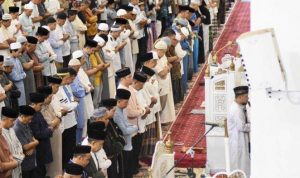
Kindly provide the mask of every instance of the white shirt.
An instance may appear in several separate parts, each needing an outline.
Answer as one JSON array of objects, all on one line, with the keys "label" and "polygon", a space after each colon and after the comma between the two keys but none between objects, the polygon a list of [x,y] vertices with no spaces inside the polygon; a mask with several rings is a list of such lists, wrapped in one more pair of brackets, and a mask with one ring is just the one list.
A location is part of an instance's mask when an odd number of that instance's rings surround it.
[{"label": "white shirt", "polygon": [[64,87],[62,86],[60,86],[58,92],[53,96],[51,104],[55,111],[57,115],[61,115],[61,109],[65,108],[66,110],[71,111],[66,115],[62,117],[62,122],[64,130],[72,127],[76,125],[77,124],[76,117],[74,110],[75,110],[78,104],[78,103],[74,101],[74,99],[70,86],[66,85],[65,86],[69,94],[71,95],[70,99],[68,98],[66,92],[65,94]]},{"label": "white shirt", "polygon": [[[40,16],[38,9],[38,6],[31,1],[28,3],[31,4],[33,7],[33,11],[31,15],[31,19],[32,18]],[[40,22],[35,22],[34,24],[35,28],[34,31],[38,31],[37,30],[40,25]]]},{"label": "white shirt", "polygon": [[170,72],[164,77],[166,78],[162,78],[157,74],[160,72],[164,69],[164,67],[168,65],[167,57],[164,55],[163,57],[157,60],[157,65],[153,69],[156,73],[156,77],[158,81],[159,85],[160,95],[161,96],[168,94],[171,92],[171,83]]}]

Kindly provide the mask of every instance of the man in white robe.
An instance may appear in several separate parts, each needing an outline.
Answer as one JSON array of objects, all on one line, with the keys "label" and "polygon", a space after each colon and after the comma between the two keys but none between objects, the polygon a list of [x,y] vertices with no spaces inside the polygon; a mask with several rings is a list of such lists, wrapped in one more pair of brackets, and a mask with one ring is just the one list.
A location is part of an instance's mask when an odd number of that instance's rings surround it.
[{"label": "man in white robe", "polygon": [[162,40],[157,41],[154,46],[156,52],[157,52],[159,58],[157,61],[157,65],[152,69],[156,72],[156,76],[159,84],[159,90],[161,106],[161,114],[160,112],[161,123],[166,124],[171,122],[175,120],[176,116],[175,115],[175,111],[173,98],[173,94],[170,74],[171,64],[169,64],[167,58],[165,54],[167,50],[167,44]]},{"label": "man in white robe", "polygon": [[248,101],[248,90],[249,90],[247,86],[241,86],[234,88],[235,96],[235,100],[232,104],[229,110],[227,120],[228,129],[229,137],[229,143],[230,163],[230,167],[231,171],[238,169],[243,170],[249,178],[250,174],[250,141],[249,137],[250,131],[250,123],[247,117],[246,108]]},{"label": "man in white robe", "polygon": [[21,30],[22,28],[23,33],[29,36],[32,36],[36,34],[33,34],[33,32],[35,28],[35,27],[32,21],[31,17],[33,10],[33,5],[31,4],[26,4],[25,6],[24,4],[24,9],[22,14],[19,17],[19,21],[21,25]]}]

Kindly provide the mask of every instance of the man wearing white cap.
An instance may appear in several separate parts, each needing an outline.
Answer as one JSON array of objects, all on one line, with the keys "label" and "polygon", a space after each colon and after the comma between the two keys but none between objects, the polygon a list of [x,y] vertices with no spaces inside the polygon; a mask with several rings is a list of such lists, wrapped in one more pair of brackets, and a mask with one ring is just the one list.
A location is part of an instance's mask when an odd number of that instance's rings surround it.
[{"label": "man wearing white cap", "polygon": [[4,58],[8,56],[9,54],[9,44],[15,42],[16,42],[16,38],[13,36],[13,32],[11,31],[9,27],[11,26],[11,15],[9,14],[3,14],[2,19],[0,30],[0,43],[7,44],[0,50],[0,54],[4,56]]},{"label": "man wearing white cap", "polygon": [[18,43],[11,43],[10,46],[10,58],[5,59],[8,60],[12,60],[14,63],[15,64],[13,69],[11,73],[8,76],[11,81],[16,85],[18,89],[21,93],[21,95],[18,99],[18,103],[20,107],[20,105],[25,105],[26,103],[25,90],[23,81],[26,76],[26,74],[23,69],[23,67],[19,59],[17,58],[20,56],[20,52],[21,44],[17,42]]},{"label": "man wearing white cap", "polygon": [[119,44],[118,39],[122,30],[120,26],[116,25],[115,25],[111,27],[111,31],[109,35],[108,36],[108,41],[106,45],[110,47],[112,51],[111,58],[112,56],[114,70],[116,71],[122,68],[121,64],[121,60],[120,56],[119,51],[120,50],[127,44],[125,43]]},{"label": "man wearing white cap", "polygon": [[98,35],[104,34],[107,35],[109,34],[109,25],[105,23],[100,23],[98,26]]},{"label": "man wearing white cap", "polygon": [[20,22],[23,33],[25,33],[25,34],[30,36],[34,35],[33,32],[33,31],[35,28],[35,27],[32,21],[31,17],[33,10],[33,5],[31,4],[26,4],[25,3],[23,12],[19,17],[19,22]]},{"label": "man wearing white cap", "polygon": [[79,43],[79,49],[82,49],[84,46],[86,41],[85,37],[85,33],[87,30],[87,26],[82,22],[78,16],[77,14],[75,18],[71,23],[76,31],[77,31]]},{"label": "man wearing white cap", "polygon": [[159,83],[160,90],[159,95],[160,93],[161,111],[160,115],[161,119],[161,123],[167,123],[171,122],[175,120],[175,113],[173,97],[172,89],[170,72],[172,65],[168,63],[167,56],[166,58],[165,54],[167,50],[167,45],[164,41],[159,39],[154,45],[154,49],[157,53],[159,58],[157,64],[153,69],[156,73],[156,76]]},{"label": "man wearing white cap", "polygon": [[34,30],[34,34],[37,30],[37,29],[41,24],[40,22],[44,19],[42,18],[44,17],[40,16],[38,8],[38,4],[41,3],[40,0],[31,0],[28,4],[32,6],[33,7],[32,16],[31,14],[32,22],[33,22],[35,27]]}]

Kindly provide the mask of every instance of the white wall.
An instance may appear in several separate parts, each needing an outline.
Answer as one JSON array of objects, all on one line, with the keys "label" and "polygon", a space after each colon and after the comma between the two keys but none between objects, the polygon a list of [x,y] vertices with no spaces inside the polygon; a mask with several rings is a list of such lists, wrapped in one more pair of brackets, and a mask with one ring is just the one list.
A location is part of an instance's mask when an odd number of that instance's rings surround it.
[{"label": "white wall", "polygon": [[[252,177],[257,178],[266,178],[281,177],[285,178],[292,177],[299,177],[300,143],[300,118],[299,114],[300,110],[298,106],[292,104],[286,99],[280,101],[266,98],[263,90],[253,93],[252,99],[257,102],[252,103],[253,108],[251,110],[256,112],[251,113],[252,129],[251,137],[252,139]],[[278,41],[282,59],[285,68],[287,72],[289,87],[292,90],[300,90],[300,14],[299,2],[292,0],[279,1],[278,0],[251,0],[251,30],[256,30],[264,28],[274,28]]]}]

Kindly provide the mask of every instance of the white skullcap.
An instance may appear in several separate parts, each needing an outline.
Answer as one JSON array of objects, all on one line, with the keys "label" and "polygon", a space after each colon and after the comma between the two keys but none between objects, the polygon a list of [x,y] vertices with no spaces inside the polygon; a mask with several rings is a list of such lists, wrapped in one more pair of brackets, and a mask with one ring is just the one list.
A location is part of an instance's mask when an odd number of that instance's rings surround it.
[{"label": "white skullcap", "polygon": [[98,26],[98,30],[103,31],[109,31],[109,27],[108,24],[104,23],[100,23]]},{"label": "white skullcap", "polygon": [[49,31],[50,33],[50,28],[46,25],[44,25],[41,27]]},{"label": "white skullcap", "polygon": [[16,43],[12,43],[11,42],[10,47],[11,50],[20,49],[21,47],[21,43],[19,42],[14,42]]},{"label": "white skullcap", "polygon": [[21,35],[22,36],[18,36],[16,40],[16,41],[20,43],[24,43],[27,42],[27,38],[26,37]]},{"label": "white skullcap", "polygon": [[121,27],[117,25],[115,25],[111,27],[111,31],[114,32],[121,31]]},{"label": "white skullcap", "polygon": [[181,27],[181,31],[184,36],[187,37],[188,37],[189,33],[188,29],[185,27]]},{"label": "white skullcap", "polygon": [[133,7],[132,14],[133,14],[137,15],[137,10],[134,8]]},{"label": "white skullcap", "polygon": [[167,48],[167,44],[162,40],[160,40],[156,42],[154,46],[156,48],[154,49],[159,49],[166,50]]},{"label": "white skullcap", "polygon": [[2,20],[11,20],[12,18],[13,17],[9,14],[5,13],[4,15],[3,13]]},{"label": "white skullcap", "polygon": [[83,54],[82,50],[77,50],[72,53],[72,57],[76,59],[80,58],[84,55]]},{"label": "white skullcap", "polygon": [[78,59],[74,58],[70,60],[68,64],[70,66],[76,66],[81,65],[80,61]]},{"label": "white skullcap", "polygon": [[200,5],[200,0],[191,0],[190,4],[191,3],[196,4],[196,5]]},{"label": "white skullcap", "polygon": [[176,33],[175,37],[177,41],[181,41],[181,37],[180,33],[176,32]]},{"label": "white skullcap", "polygon": [[5,58],[4,62],[3,60],[3,64],[4,68],[6,66],[14,66],[14,64],[13,60],[12,60],[9,58]]},{"label": "white skullcap", "polygon": [[153,51],[152,50],[153,59],[157,59],[155,60],[159,59],[157,52]]},{"label": "white skullcap", "polygon": [[93,40],[97,42],[99,46],[102,46],[100,47],[104,46],[105,42],[105,40],[101,37],[97,35],[96,35]]},{"label": "white skullcap", "polygon": [[117,16],[119,17],[127,14],[127,11],[123,9],[119,9],[117,12]]},{"label": "white skullcap", "polygon": [[121,40],[126,40],[130,35],[131,31],[129,30],[125,30],[121,32],[120,37]]},{"label": "white skullcap", "polygon": [[33,8],[33,4],[29,3],[28,3],[24,5],[24,9],[33,10],[34,6]]}]

